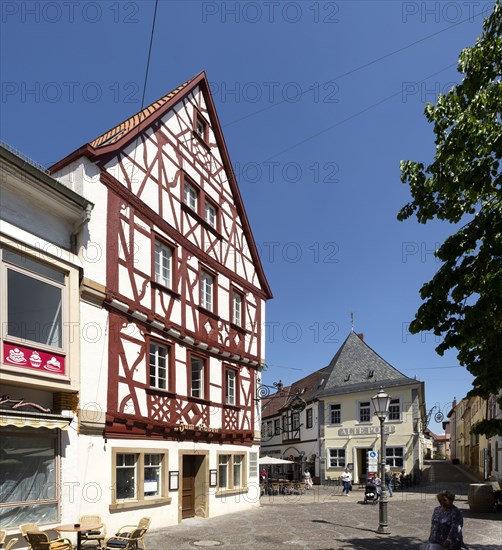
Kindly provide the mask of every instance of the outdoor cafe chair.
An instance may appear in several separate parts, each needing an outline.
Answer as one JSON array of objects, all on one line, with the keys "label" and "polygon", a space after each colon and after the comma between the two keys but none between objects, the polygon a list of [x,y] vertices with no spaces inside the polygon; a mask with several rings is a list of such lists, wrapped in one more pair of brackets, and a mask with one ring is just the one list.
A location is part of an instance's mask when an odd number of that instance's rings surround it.
[{"label": "outdoor cafe chair", "polygon": [[19,538],[16,538],[16,537],[9,540],[4,548],[4,550],[10,550],[15,546],[19,539]]},{"label": "outdoor cafe chair", "polygon": [[[29,544],[33,547],[28,538],[28,532],[35,533],[41,533],[45,535],[51,544],[51,546],[44,548],[50,548],[50,550],[66,550],[65,544],[70,540],[65,538],[61,538],[51,539],[47,533],[40,530],[37,524],[33,523],[20,524],[19,529],[22,535]],[[72,547],[70,544],[70,550]],[[61,545],[61,549],[59,548]]]},{"label": "outdoor cafe chair", "polygon": [[148,529],[137,527],[131,532],[118,535],[111,537],[104,542],[104,550],[115,550],[119,549],[124,550],[138,550],[140,542],[144,544],[143,538],[145,533]]},{"label": "outdoor cafe chair", "polygon": [[91,524],[102,524],[102,527],[99,529],[87,531],[82,532],[81,536],[82,546],[83,546],[88,542],[97,542],[100,549],[106,537],[106,527],[102,521],[101,516],[97,515],[81,515],[80,518],[80,525]]},{"label": "outdoor cafe chair", "polygon": [[145,546],[144,536],[146,532],[150,526],[151,522],[151,518],[146,516],[140,519],[137,525],[127,525],[123,526],[117,531],[116,536],[129,536],[131,532],[135,529],[139,528],[144,529],[144,533],[142,534],[141,539],[138,544],[141,543],[141,549],[146,550],[146,544]]},{"label": "outdoor cafe chair", "polygon": [[47,534],[47,533],[37,530],[39,531],[26,531],[26,538],[32,550],[72,550],[73,546],[70,540],[65,538],[55,539],[57,540],[51,540]]}]

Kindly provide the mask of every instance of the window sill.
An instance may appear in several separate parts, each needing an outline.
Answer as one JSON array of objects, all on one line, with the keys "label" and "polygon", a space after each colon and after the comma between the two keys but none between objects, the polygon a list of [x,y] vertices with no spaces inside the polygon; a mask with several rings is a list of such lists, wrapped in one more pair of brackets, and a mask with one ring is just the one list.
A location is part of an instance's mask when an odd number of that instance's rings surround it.
[{"label": "window sill", "polygon": [[167,396],[172,398],[176,398],[177,394],[167,389],[156,388],[151,386],[145,388],[145,393],[147,394],[158,395]]},{"label": "window sill", "polygon": [[210,151],[210,146],[209,144],[200,134],[193,130],[192,132],[194,136],[201,145],[208,151]]},{"label": "window sill", "polygon": [[208,310],[202,306],[198,306],[198,311],[209,317],[210,317],[217,321],[220,321],[220,316]]},{"label": "window sill", "polygon": [[209,224],[204,218],[200,216],[198,212],[186,204],[182,202],[181,205],[181,209],[186,213],[190,215],[196,219],[199,224],[203,226],[206,230],[210,231],[214,236],[220,240],[224,239],[218,229]]},{"label": "window sill", "polygon": [[152,506],[171,504],[173,498],[169,497],[160,497],[156,498],[134,501],[117,502],[109,505],[109,510],[113,511],[129,509],[139,509]]},{"label": "window sill", "polygon": [[211,401],[208,399],[198,397],[188,396],[187,399],[188,402],[193,402],[206,405],[211,405]]},{"label": "window sill", "polygon": [[232,322],[230,324],[231,329],[243,334],[248,334],[249,331],[248,331],[244,328],[243,327]]},{"label": "window sill", "polygon": [[152,279],[151,284],[152,288],[159,289],[157,290],[163,291],[171,295],[175,298],[179,298],[182,296],[177,291],[170,288]]}]

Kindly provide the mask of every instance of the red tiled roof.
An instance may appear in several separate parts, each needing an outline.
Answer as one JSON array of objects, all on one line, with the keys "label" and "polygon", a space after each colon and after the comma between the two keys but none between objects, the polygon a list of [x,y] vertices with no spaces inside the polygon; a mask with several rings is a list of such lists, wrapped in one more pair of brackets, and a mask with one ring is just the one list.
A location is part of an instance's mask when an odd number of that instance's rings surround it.
[{"label": "red tiled roof", "polygon": [[159,109],[179,92],[190,84],[196,77],[193,77],[170,92],[131,117],[103,134],[89,143],[93,148],[98,148],[104,145],[108,145],[113,143],[137,127],[145,120],[152,115],[156,113]]}]

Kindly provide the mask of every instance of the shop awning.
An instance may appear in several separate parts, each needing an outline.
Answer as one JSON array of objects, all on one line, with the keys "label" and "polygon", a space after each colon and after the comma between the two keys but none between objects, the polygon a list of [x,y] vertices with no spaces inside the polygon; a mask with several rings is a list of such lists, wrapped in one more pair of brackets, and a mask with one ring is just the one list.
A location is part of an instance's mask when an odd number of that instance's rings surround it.
[{"label": "shop awning", "polygon": [[67,430],[72,418],[66,417],[61,415],[45,413],[40,414],[36,413],[31,413],[8,410],[10,411],[0,410],[0,427],[11,426],[22,428],[26,427],[37,428],[56,429]]}]

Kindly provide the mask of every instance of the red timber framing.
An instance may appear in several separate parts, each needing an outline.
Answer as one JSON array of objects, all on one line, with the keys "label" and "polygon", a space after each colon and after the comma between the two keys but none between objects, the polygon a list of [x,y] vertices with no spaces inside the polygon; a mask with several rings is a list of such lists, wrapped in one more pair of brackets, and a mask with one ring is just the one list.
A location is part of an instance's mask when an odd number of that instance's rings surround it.
[{"label": "red timber framing", "polygon": [[[86,157],[100,169],[99,181],[107,188],[106,267],[106,307],[109,311],[108,382],[106,436],[118,438],[145,438],[253,444],[256,373],[263,362],[261,326],[264,302],[272,297],[253,238],[205,75],[201,73],[128,120],[73,153],[52,167],[53,174]],[[153,387],[149,376],[151,343],[169,350],[165,358],[168,365],[165,387]],[[200,357],[204,364],[204,392],[193,396],[191,357]],[[213,307],[209,309],[201,306],[201,272],[212,276]],[[235,371],[235,403],[226,403],[226,368]],[[170,276],[158,281],[156,244],[164,250],[164,270]],[[235,293],[241,297],[241,318],[239,323],[233,323],[232,297]],[[185,183],[191,186],[186,196]]]}]

